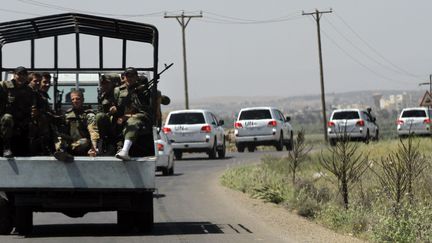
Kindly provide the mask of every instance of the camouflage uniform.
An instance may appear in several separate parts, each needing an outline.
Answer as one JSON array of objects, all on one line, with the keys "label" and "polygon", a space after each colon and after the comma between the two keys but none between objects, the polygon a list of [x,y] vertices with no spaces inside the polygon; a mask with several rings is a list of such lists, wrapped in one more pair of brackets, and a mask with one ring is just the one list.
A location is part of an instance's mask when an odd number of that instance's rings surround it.
[{"label": "camouflage uniform", "polygon": [[99,132],[96,123],[95,119],[95,115],[91,109],[84,109],[84,108],[76,110],[72,108],[66,112],[65,117],[66,129],[65,134],[61,134],[59,143],[56,144],[56,149],[58,150],[63,149],[69,151],[71,154],[81,156],[87,155],[87,153],[92,146],[92,144],[97,144],[99,137]]},{"label": "camouflage uniform", "polygon": [[[3,145],[5,148],[16,147],[19,155],[29,155],[29,143],[28,139],[29,125],[31,121],[31,116],[32,106],[34,105],[35,95],[31,88],[27,85],[18,86],[17,81],[13,79],[13,80],[0,82],[0,106],[1,112],[0,127],[0,131],[3,141]],[[19,138],[13,140],[18,144],[11,144],[13,136]]]},{"label": "camouflage uniform", "polygon": [[[110,147],[114,148],[119,136],[117,134],[119,133],[115,121],[112,116],[109,112],[110,108],[115,105],[114,91],[106,93],[102,93],[99,98],[99,107],[98,112],[95,117],[95,120],[99,131],[100,137],[103,142],[103,150],[110,150],[109,146]],[[99,151],[102,153],[105,151]],[[113,152],[115,151],[110,151]]]},{"label": "camouflage uniform", "polygon": [[124,126],[123,130],[123,134],[124,138],[135,142],[140,134],[150,134],[152,125],[151,117],[149,113],[150,109],[150,99],[140,90],[135,89],[140,86],[138,82],[133,85],[129,86],[124,84],[114,89],[114,95],[118,108],[119,108],[117,116],[121,118],[126,116],[126,121],[122,125]]}]

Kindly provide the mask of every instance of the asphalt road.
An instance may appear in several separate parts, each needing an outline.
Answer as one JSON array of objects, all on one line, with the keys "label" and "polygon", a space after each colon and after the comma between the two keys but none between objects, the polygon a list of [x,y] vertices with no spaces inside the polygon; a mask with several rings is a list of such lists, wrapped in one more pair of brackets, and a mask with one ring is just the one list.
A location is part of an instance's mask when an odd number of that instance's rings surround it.
[{"label": "asphalt road", "polygon": [[288,242],[279,238],[273,230],[262,222],[251,216],[239,205],[234,204],[221,190],[218,186],[218,177],[226,168],[242,164],[258,162],[264,154],[270,154],[278,156],[286,155],[286,151],[282,152],[262,152],[258,151],[253,153],[228,153],[226,159],[220,160],[209,160],[206,154],[185,154],[184,159],[176,162],[174,176],[162,176],[158,174],[156,183],[158,191],[154,200],[155,220],[155,226],[152,234],[119,234],[116,225],[116,212],[90,213],[81,218],[75,219],[56,213],[34,213],[34,231],[32,235],[24,237],[18,235],[0,236],[0,243],[17,242],[59,242],[63,243],[76,242],[172,242]]}]

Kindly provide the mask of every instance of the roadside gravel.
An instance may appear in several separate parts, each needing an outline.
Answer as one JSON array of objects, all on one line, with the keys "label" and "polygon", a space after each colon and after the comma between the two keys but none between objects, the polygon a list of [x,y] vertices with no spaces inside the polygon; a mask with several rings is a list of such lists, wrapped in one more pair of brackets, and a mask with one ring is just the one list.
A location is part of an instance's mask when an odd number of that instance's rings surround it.
[{"label": "roadside gravel", "polygon": [[227,205],[231,205],[241,212],[254,218],[258,221],[262,221],[264,225],[276,235],[288,242],[347,242],[354,243],[363,241],[353,237],[336,233],[326,228],[290,212],[282,207],[271,203],[266,203],[260,200],[251,198],[246,194],[226,188],[220,185],[219,178],[220,174],[216,174],[212,180],[211,190]]}]

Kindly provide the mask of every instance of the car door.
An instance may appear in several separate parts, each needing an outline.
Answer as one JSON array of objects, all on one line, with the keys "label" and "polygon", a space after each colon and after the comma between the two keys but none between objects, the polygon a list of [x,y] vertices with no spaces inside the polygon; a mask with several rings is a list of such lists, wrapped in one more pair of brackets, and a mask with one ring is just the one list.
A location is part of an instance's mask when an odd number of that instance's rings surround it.
[{"label": "car door", "polygon": [[367,128],[369,131],[369,135],[371,136],[375,136],[376,132],[376,127],[374,123],[373,124],[372,119],[370,115],[370,114],[364,111],[362,111],[362,114],[366,124]]},{"label": "car door", "polygon": [[215,128],[218,145],[222,145],[223,141],[223,137],[224,133],[223,128],[219,122],[216,116],[212,113],[210,113],[212,119],[212,123],[216,124]]},{"label": "car door", "polygon": [[288,138],[288,128],[286,124],[285,119],[281,112],[278,110],[274,110],[275,112],[275,117],[283,134],[283,140],[289,139]]}]

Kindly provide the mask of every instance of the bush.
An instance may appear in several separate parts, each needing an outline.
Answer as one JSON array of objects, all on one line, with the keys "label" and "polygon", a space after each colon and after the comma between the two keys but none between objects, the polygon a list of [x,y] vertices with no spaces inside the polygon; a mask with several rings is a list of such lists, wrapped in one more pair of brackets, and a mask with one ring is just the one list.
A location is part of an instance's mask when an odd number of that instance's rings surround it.
[{"label": "bush", "polygon": [[317,216],[317,220],[332,229],[348,233],[352,233],[358,235],[362,233],[367,231],[369,223],[369,217],[367,211],[362,208],[363,207],[353,206],[346,210],[344,208],[328,204],[321,211]]}]

